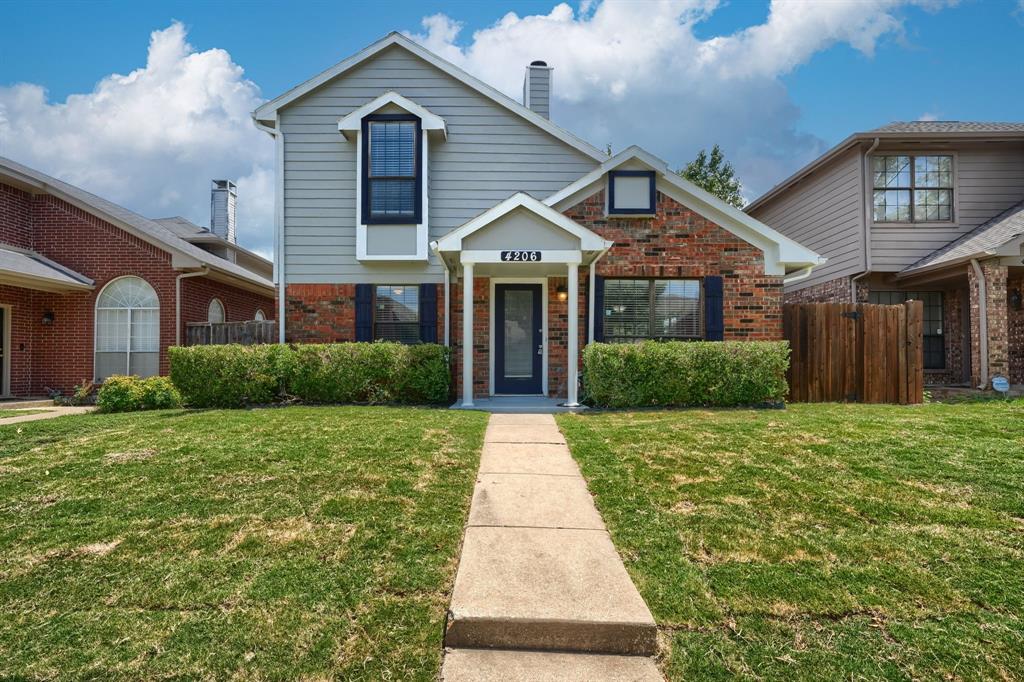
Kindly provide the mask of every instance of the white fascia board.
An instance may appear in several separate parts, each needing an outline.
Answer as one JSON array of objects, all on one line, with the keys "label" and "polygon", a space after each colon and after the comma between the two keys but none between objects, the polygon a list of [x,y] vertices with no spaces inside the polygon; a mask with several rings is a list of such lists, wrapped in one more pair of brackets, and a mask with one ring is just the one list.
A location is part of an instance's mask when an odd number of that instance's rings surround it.
[{"label": "white fascia board", "polygon": [[612,244],[590,230],[578,224],[552,208],[525,193],[519,192],[496,205],[443,237],[435,242],[435,249],[442,252],[462,250],[462,239],[481,229],[514,210],[521,207],[532,212],[541,218],[580,239],[582,251],[597,251],[608,247]]},{"label": "white fascia board", "polygon": [[610,171],[631,160],[636,160],[656,171],[658,188],[680,203],[688,207],[765,252],[765,264],[766,274],[785,275],[786,265],[808,266],[823,264],[825,259],[747,214],[690,182],[669,169],[666,162],[639,147],[634,145],[611,157],[594,170],[545,199],[544,203],[550,206],[556,206],[588,189],[597,189],[603,186],[603,177]]},{"label": "white fascia board", "polygon": [[421,126],[424,131],[440,131],[443,138],[447,140],[447,131],[444,119],[434,114],[424,107],[393,91],[389,91],[384,94],[365,104],[338,121],[338,130],[349,140],[353,140],[352,136],[361,130],[362,119],[387,105],[392,104],[421,119]]},{"label": "white fascia board", "polygon": [[364,49],[256,109],[251,116],[258,121],[273,120],[277,111],[343,73],[392,45],[398,45],[488,98],[523,118],[596,161],[600,161],[606,158],[605,154],[596,148],[459,68],[419,45],[410,39],[396,32],[392,32]]}]

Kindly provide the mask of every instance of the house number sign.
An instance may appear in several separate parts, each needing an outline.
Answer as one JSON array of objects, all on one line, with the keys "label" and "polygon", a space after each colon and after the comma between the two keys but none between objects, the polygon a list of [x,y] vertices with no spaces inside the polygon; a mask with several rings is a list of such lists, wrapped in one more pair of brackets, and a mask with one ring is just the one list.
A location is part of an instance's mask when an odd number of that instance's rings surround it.
[{"label": "house number sign", "polygon": [[510,250],[500,252],[501,261],[506,262],[540,262],[542,259],[542,251]]}]

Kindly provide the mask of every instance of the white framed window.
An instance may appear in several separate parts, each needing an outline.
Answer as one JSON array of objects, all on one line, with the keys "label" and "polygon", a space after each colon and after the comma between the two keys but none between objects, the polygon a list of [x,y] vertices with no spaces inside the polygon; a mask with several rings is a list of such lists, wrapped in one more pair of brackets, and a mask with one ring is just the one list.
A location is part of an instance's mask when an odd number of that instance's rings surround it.
[{"label": "white framed window", "polygon": [[213,323],[220,323],[225,322],[226,318],[225,309],[223,305],[219,299],[213,297],[208,306],[207,321]]},{"label": "white framed window", "polygon": [[617,279],[609,278],[604,280],[604,337],[607,342],[633,342],[649,339],[681,340],[702,338],[702,318],[701,281],[694,279]]},{"label": "white framed window", "polygon": [[262,309],[258,309],[254,316],[254,321],[266,321],[266,315]]},{"label": "white framed window", "polygon": [[144,377],[159,374],[159,301],[155,290],[143,279],[132,276],[126,276],[110,281],[97,296],[95,316],[95,379],[101,381],[112,375],[136,375]]}]

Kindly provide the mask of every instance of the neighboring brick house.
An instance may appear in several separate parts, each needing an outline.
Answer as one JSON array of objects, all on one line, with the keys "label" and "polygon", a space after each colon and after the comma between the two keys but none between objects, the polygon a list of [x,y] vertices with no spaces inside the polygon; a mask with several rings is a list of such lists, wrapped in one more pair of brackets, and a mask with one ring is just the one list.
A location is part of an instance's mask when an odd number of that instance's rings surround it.
[{"label": "neighboring brick house", "polygon": [[644,339],[781,339],[782,280],[807,272],[822,261],[816,254],[684,180],[658,158],[634,146],[612,158],[550,122],[551,68],[541,61],[526,66],[523,105],[509,98],[403,36],[394,33],[259,108],[253,115],[257,127],[274,136],[279,149],[276,193],[280,339],[300,342],[393,339],[409,342],[436,341],[453,346],[457,387],[465,406],[484,396],[507,394],[548,395],[576,403],[580,349],[591,340],[629,342]]},{"label": "neighboring brick house", "polygon": [[178,218],[153,221],[61,181],[0,156],[0,397],[45,395],[49,389],[69,392],[80,383],[101,380],[112,374],[149,375],[168,372],[166,348],[179,343],[185,325],[218,317],[229,322],[273,317],[272,264],[233,243],[233,217],[223,237]]},{"label": "neighboring brick house", "polygon": [[1014,384],[1024,383],[1024,123],[993,123],[939,121],[895,123],[850,137],[746,207],[747,212],[828,257],[828,262],[800,281],[791,281],[785,288],[786,302],[851,302],[896,303],[912,297],[924,301],[925,380],[928,384],[990,386],[992,377],[1002,376]]}]

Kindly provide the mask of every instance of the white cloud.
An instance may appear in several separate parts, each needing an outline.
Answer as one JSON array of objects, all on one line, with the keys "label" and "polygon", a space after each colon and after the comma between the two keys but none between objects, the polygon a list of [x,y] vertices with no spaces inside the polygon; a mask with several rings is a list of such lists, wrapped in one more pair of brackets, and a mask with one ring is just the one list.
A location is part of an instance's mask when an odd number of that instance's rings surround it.
[{"label": "white cloud", "polygon": [[151,34],[146,65],[126,75],[113,74],[102,79],[90,93],[70,95],[64,102],[49,102],[44,88],[35,84],[20,84],[0,89],[0,154],[39,169],[151,217],[180,214],[202,226],[209,224],[209,195],[211,179],[237,179],[239,187],[239,242],[267,254],[272,250],[273,182],[273,142],[251,124],[250,113],[261,101],[258,87],[244,78],[243,71],[224,50],[214,49],[198,52],[187,43],[185,26],[177,22]]},{"label": "white cloud", "polygon": [[[847,43],[869,57],[883,38],[902,39],[903,24],[897,12],[902,0],[835,0],[813,4],[800,0],[773,0],[767,22],[729,35],[700,40],[694,28],[717,9],[718,0],[659,0],[653,3],[607,0],[600,4],[585,2],[577,13],[563,2],[544,15],[523,16],[508,13],[492,26],[474,33],[466,46],[457,43],[461,25],[455,18],[435,14],[423,20],[423,32],[411,37],[518,100],[521,91],[524,66],[534,59],[545,59],[553,68],[553,120],[600,147],[610,142],[615,150],[636,142],[677,166],[692,158],[698,149],[719,143],[736,166],[750,199],[824,150],[823,140],[798,131],[799,112],[779,79],[836,43]],[[916,0],[931,10],[944,4],[943,0]]]},{"label": "white cloud", "polygon": [[926,112],[920,115],[916,120],[921,121],[936,121],[940,119],[939,115],[934,113]]}]

